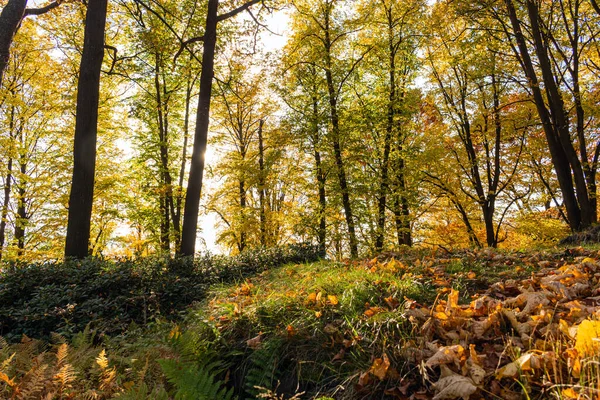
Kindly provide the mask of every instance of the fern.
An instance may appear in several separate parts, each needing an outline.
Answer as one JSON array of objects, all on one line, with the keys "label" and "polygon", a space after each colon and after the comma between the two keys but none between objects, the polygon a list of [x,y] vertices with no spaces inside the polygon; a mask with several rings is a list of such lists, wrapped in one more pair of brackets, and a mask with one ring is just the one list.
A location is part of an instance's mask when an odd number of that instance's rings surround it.
[{"label": "fern", "polygon": [[250,357],[250,366],[245,376],[245,389],[250,398],[255,398],[265,389],[273,389],[273,385],[277,378],[276,373],[279,360],[279,354],[282,343],[280,340],[270,340],[265,342],[261,348],[256,349]]},{"label": "fern", "polygon": [[188,362],[181,362],[174,359],[164,359],[159,362],[168,380],[176,389],[175,400],[230,400],[234,398],[233,393],[233,388],[228,389],[224,387],[224,383],[216,378],[217,373],[216,368],[220,363],[212,363],[201,365]]}]

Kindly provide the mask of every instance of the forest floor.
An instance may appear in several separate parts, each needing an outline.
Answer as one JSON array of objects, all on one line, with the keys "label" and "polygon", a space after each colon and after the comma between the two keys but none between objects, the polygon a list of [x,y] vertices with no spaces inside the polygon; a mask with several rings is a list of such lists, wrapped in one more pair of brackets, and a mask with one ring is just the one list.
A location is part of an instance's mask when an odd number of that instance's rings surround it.
[{"label": "forest floor", "polygon": [[[595,248],[578,248],[512,252],[489,250],[452,252],[421,250],[385,254],[371,260],[335,263],[326,261],[277,267],[236,283],[212,287],[206,300],[192,307],[184,320],[177,323],[159,322],[143,327],[132,327],[122,335],[97,341],[89,331],[78,336],[67,345],[58,338],[55,344],[43,345],[31,338],[18,345],[0,345],[0,398],[22,392],[42,364],[50,373],[44,394],[58,388],[66,367],[73,377],[85,375],[92,384],[84,389],[103,398],[171,398],[196,392],[195,398],[229,398],[231,387],[238,398],[297,399],[600,399],[600,252]],[[66,381],[60,391],[78,398],[75,378]],[[190,387],[201,381],[204,387]]]}]

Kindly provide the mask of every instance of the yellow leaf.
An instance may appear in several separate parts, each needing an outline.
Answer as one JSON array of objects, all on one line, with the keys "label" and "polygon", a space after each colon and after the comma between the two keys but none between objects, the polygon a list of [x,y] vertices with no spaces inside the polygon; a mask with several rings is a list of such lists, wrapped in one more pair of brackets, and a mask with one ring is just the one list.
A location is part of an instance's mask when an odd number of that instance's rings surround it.
[{"label": "yellow leaf", "polygon": [[169,339],[173,339],[177,340],[181,335],[181,333],[180,329],[178,325],[175,325],[171,330],[169,334]]},{"label": "yellow leaf", "polygon": [[322,312],[320,311],[316,311],[315,313],[315,317],[318,318],[320,318],[322,316]]},{"label": "yellow leaf", "polygon": [[336,306],[339,302],[336,296],[334,295],[328,295],[327,297],[330,303],[335,306],[335,304]]},{"label": "yellow leaf", "polygon": [[475,279],[476,277],[476,273],[471,271],[467,274],[468,279]]},{"label": "yellow leaf", "polygon": [[566,388],[568,389],[563,389],[561,392],[563,397],[570,399],[576,399],[579,397],[578,395],[573,388]]},{"label": "yellow leaf", "polygon": [[317,295],[314,291],[307,296],[306,301],[308,303],[316,303],[317,299]]},{"label": "yellow leaf", "polygon": [[319,303],[321,301],[323,294],[324,293],[320,291],[316,296],[316,302]]},{"label": "yellow leaf", "polygon": [[575,347],[581,357],[591,357],[597,355],[600,350],[600,321],[585,320],[579,325],[577,330]]}]

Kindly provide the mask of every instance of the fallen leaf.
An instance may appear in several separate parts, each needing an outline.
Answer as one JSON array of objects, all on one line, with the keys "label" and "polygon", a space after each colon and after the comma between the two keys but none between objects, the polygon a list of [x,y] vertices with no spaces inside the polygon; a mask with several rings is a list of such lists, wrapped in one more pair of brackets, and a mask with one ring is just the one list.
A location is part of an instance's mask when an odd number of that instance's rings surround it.
[{"label": "fallen leaf", "polygon": [[596,355],[600,352],[600,321],[584,320],[578,327],[576,337],[576,342],[575,347],[581,357],[592,357]]},{"label": "fallen leaf", "polygon": [[477,391],[477,388],[474,384],[471,379],[460,375],[452,375],[441,379],[432,385],[438,393],[433,398],[433,400],[456,399],[461,398],[465,400],[469,399],[471,395]]},{"label": "fallen leaf", "polygon": [[335,295],[328,295],[327,297],[330,303],[331,304],[335,306],[336,305],[340,303]]},{"label": "fallen leaf", "polygon": [[390,366],[390,362],[387,355],[384,353],[382,358],[375,359],[370,369],[371,373],[382,381],[385,379],[387,373]]}]

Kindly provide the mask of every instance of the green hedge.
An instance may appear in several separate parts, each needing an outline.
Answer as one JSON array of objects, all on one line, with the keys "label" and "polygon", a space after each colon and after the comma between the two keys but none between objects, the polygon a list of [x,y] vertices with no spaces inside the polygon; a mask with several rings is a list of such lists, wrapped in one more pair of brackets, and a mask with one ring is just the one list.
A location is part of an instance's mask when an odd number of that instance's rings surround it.
[{"label": "green hedge", "polygon": [[321,257],[317,246],[304,244],[270,249],[262,249],[245,252],[235,257],[220,256],[207,254],[193,261],[189,259],[167,259],[151,258],[136,260],[111,261],[98,259],[88,259],[81,261],[53,262],[26,265],[6,264],[0,265],[0,335],[11,341],[19,340],[23,334],[36,338],[47,338],[52,331],[68,337],[82,330],[88,325],[102,333],[113,334],[124,331],[131,323],[144,324],[156,318],[175,319],[193,302],[203,300],[210,285],[235,281],[268,269],[285,264],[316,261]]}]

